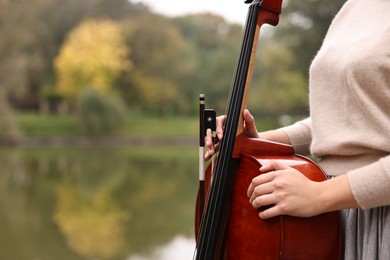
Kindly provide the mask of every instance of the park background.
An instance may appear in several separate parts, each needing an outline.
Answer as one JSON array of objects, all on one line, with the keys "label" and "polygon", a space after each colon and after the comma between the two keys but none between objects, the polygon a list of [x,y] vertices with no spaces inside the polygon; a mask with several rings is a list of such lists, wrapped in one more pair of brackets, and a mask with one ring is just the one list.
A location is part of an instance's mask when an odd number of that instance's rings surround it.
[{"label": "park background", "polygon": [[[0,0],[0,222],[3,228],[0,234],[0,258],[5,259],[188,259],[193,251],[193,220],[197,183],[198,98],[200,93],[206,94],[206,107],[215,109],[219,115],[224,113],[231,80],[242,35],[243,24],[228,21],[214,13],[196,13],[172,17],[152,12],[150,7],[142,3],[123,0]],[[279,25],[275,29],[267,26],[262,30],[249,99],[249,108],[256,117],[259,130],[277,127],[308,115],[307,87],[308,69],[332,19],[344,1],[289,1],[284,3]]]}]

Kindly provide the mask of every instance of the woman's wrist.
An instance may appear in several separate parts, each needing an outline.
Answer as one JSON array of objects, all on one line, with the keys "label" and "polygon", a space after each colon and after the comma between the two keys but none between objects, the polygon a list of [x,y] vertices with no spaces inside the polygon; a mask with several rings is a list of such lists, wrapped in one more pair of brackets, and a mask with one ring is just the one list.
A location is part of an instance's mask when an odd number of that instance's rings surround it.
[{"label": "woman's wrist", "polygon": [[344,174],[328,180],[318,183],[318,197],[319,199],[317,204],[318,208],[317,209],[319,214],[321,213],[339,210],[349,208],[355,208],[359,207],[359,206],[354,197],[349,184],[348,177],[346,174]]},{"label": "woman's wrist", "polygon": [[280,130],[269,130],[271,131],[260,132],[258,133],[258,137],[261,139],[277,142],[287,144],[291,144],[288,136],[284,131]]}]

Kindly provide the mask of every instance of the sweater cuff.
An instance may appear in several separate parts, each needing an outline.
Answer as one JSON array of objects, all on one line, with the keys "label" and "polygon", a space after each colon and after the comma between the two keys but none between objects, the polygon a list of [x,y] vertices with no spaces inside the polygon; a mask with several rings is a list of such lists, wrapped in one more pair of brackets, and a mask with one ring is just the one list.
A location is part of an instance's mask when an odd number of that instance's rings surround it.
[{"label": "sweater cuff", "polygon": [[311,121],[309,117],[305,119],[297,122],[292,125],[285,127],[279,129],[283,131],[288,135],[291,144],[294,149],[294,152],[298,154],[309,154],[310,152],[310,146],[312,138],[311,131]]},{"label": "sweater cuff", "polygon": [[354,197],[361,208],[364,209],[387,205],[390,205],[390,156],[387,156],[374,163],[348,172],[348,178],[351,189]]}]

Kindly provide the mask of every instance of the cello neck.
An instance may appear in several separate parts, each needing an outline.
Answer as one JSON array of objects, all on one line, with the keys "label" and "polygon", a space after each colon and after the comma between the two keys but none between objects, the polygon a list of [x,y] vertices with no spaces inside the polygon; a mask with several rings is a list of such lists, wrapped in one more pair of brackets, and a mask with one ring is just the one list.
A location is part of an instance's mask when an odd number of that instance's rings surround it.
[{"label": "cello neck", "polygon": [[234,171],[236,160],[233,160],[233,151],[236,137],[239,125],[242,133],[242,113],[246,106],[248,94],[247,86],[251,80],[255,55],[260,28],[265,23],[276,25],[279,20],[279,16],[281,9],[281,0],[256,0],[250,5],[243,36],[242,43],[234,73],[228,101],[224,133],[224,137],[221,142],[219,154],[216,164],[212,182],[207,195],[207,203],[199,229],[199,235],[197,239],[197,249],[195,254],[196,260],[207,260],[220,259],[223,254],[225,225],[229,210],[229,203],[235,178],[235,173]]},{"label": "cello neck", "polygon": [[[252,47],[251,54],[248,71],[245,83],[244,92],[241,105],[240,111],[240,115],[237,127],[237,131],[236,135],[240,135],[243,131],[243,127],[244,121],[243,116],[243,112],[248,106],[248,94],[250,89],[253,72],[254,64],[256,56],[256,52],[258,43],[259,42],[255,40]],[[258,39],[260,30],[260,26],[258,25],[256,26],[255,35],[255,39]]]},{"label": "cello neck", "polygon": [[243,117],[243,112],[248,106],[248,94],[250,90],[254,66],[256,57],[256,53],[258,46],[258,41],[260,33],[260,30],[263,24],[269,24],[275,26],[279,23],[279,16],[281,12],[281,2],[275,1],[262,1],[262,8],[266,11],[259,12],[255,30],[254,35],[254,40],[252,46],[247,75],[244,88],[244,92],[241,105],[239,121],[238,122],[236,135],[240,135],[243,131],[244,120]]}]

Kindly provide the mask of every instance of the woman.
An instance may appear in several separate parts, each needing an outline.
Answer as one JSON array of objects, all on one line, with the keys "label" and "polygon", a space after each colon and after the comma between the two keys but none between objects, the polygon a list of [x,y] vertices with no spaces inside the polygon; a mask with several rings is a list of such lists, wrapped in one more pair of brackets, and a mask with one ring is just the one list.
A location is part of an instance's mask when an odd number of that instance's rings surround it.
[{"label": "woman", "polygon": [[[326,181],[320,183],[311,181],[298,171],[280,163],[274,162],[260,168],[260,175],[253,179],[248,188],[249,201],[255,209],[265,205],[275,205],[259,213],[259,217],[265,219],[284,214],[303,217],[307,217],[335,210],[342,210],[344,253],[344,259],[390,259],[390,30],[390,0],[348,0],[333,20],[321,48],[314,59],[310,68],[309,90],[310,96],[310,117],[287,127],[262,133],[257,132],[254,120],[248,110],[244,111],[245,131],[246,135],[293,145],[296,153],[310,153],[321,159],[319,164],[330,178]],[[215,151],[208,133],[206,144],[209,150],[206,154],[207,160]],[[223,134],[222,127],[224,117],[218,117],[217,135],[221,139]]]}]

